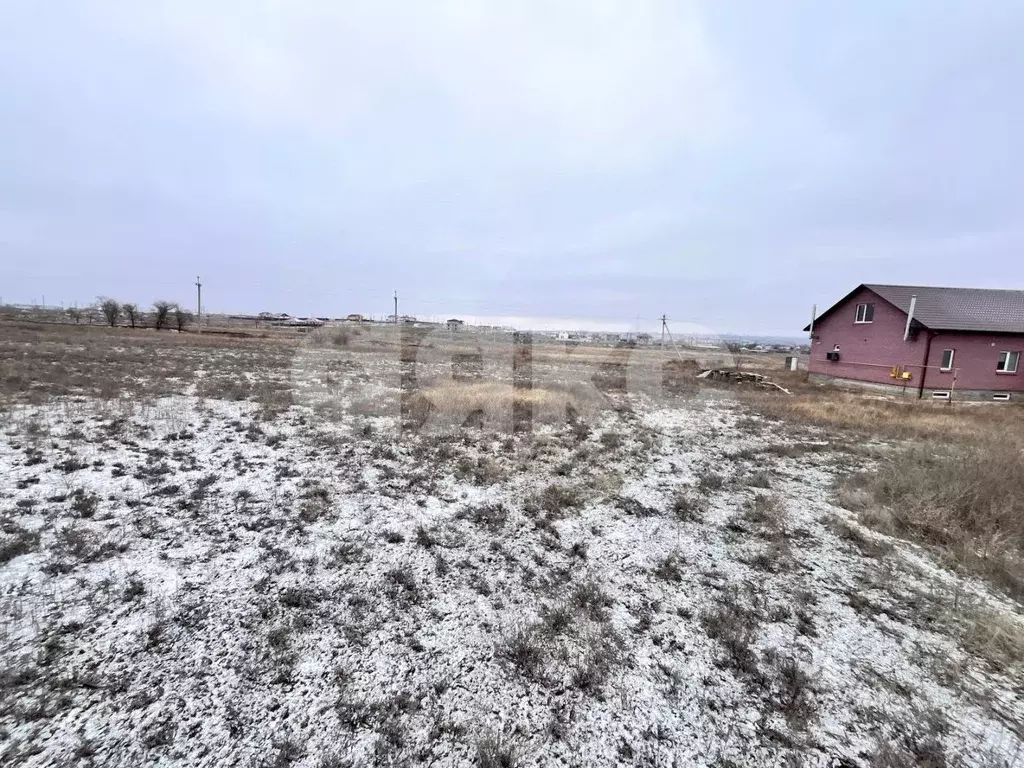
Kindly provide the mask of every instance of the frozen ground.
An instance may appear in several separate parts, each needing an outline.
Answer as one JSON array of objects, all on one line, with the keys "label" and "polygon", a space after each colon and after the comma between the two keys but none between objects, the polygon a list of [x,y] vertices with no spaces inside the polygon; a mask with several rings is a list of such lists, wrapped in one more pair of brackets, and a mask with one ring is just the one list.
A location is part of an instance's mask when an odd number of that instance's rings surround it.
[{"label": "frozen ground", "polygon": [[1024,686],[1020,669],[982,652],[971,640],[971,616],[1020,609],[935,566],[924,551],[865,531],[830,499],[835,473],[884,459],[884,446],[842,446],[810,431],[791,432],[751,416],[726,397],[692,398],[669,408],[625,397],[594,424],[553,426],[514,436],[470,429],[450,437],[408,435],[398,442],[360,415],[328,423],[299,405],[269,416],[252,403],[172,395],[151,400],[70,398],[17,407],[5,414],[0,439],[0,664],[0,763],[23,765],[293,765],[995,766],[1024,764]]}]

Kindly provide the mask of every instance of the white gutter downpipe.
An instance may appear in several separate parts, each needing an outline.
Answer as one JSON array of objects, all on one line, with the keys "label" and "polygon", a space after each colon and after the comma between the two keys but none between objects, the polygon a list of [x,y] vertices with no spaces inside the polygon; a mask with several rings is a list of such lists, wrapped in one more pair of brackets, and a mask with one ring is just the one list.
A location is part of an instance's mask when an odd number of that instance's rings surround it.
[{"label": "white gutter downpipe", "polygon": [[911,299],[904,335],[903,340],[907,341],[909,337],[912,322],[916,306],[917,296],[913,295]]}]

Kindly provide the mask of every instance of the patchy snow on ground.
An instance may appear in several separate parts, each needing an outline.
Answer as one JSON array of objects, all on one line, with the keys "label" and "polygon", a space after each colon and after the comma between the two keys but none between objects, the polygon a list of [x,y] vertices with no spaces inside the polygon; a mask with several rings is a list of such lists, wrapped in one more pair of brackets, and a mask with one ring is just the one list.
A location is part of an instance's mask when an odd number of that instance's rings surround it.
[{"label": "patchy snow on ground", "polygon": [[[374,418],[352,414],[330,421],[299,405],[270,416],[248,403],[177,395],[144,402],[74,398],[11,410],[0,434],[0,662],[0,763],[30,765],[433,765],[710,766],[1012,765],[1022,760],[1024,703],[1021,672],[971,654],[952,605],[1020,610],[934,564],[926,552],[864,530],[831,500],[835,473],[880,459],[833,444],[822,434],[789,432],[748,414],[726,397],[693,397],[667,407],[633,396],[592,424],[549,425],[515,436],[470,428],[454,434],[395,434]],[[929,762],[882,762],[889,753]]]}]

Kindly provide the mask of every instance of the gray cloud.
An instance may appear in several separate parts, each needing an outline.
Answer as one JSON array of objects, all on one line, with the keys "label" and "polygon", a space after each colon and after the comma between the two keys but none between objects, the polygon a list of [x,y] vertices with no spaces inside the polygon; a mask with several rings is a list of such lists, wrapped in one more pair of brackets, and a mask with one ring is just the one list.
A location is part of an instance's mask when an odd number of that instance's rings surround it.
[{"label": "gray cloud", "polygon": [[0,240],[5,300],[85,301],[102,292],[146,302],[158,296],[186,298],[194,275],[202,273],[212,308],[331,313],[388,311],[390,290],[400,290],[410,312],[654,320],[661,312],[728,331],[796,332],[813,302],[826,303],[862,280],[1021,287],[1023,102],[1016,95],[1024,68],[1019,43],[1024,13],[1015,3],[971,4],[582,2],[296,3],[64,2],[56,5],[17,2],[0,5]]}]

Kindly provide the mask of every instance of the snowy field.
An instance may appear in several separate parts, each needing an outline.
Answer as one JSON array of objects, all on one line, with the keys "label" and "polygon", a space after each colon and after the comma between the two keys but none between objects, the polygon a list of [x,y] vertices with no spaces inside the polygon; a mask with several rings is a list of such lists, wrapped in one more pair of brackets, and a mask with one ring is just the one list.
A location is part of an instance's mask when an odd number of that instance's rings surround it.
[{"label": "snowy field", "polygon": [[[33,766],[473,766],[1024,766],[1024,675],[1018,661],[978,638],[979,621],[997,615],[1015,632],[1022,608],[936,565],[925,549],[866,530],[833,500],[838,475],[884,463],[888,446],[765,421],[723,391],[699,390],[675,399],[621,391],[577,403],[569,386],[581,373],[537,368],[573,407],[570,418],[542,419],[526,430],[498,421],[454,429],[398,429],[387,413],[404,368],[384,353],[299,351],[261,380],[247,350],[212,347],[183,351],[193,364],[142,394],[54,392],[11,400],[0,412],[0,764]],[[207,385],[241,357],[237,388]],[[131,355],[131,342],[119,342],[105,353]],[[27,345],[24,360],[44,347]]]}]

